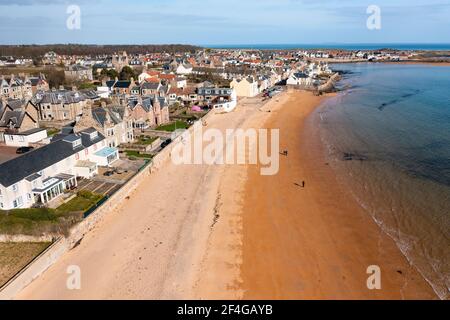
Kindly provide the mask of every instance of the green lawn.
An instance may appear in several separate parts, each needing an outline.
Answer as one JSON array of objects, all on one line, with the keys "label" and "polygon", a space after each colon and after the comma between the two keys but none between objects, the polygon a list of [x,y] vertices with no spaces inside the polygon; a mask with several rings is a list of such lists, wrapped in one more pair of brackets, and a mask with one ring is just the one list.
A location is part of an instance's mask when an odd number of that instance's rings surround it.
[{"label": "green lawn", "polygon": [[166,125],[162,125],[156,128],[156,130],[163,131],[167,131],[172,132],[176,130],[177,129],[186,129],[190,126],[184,121],[179,120],[177,121]]},{"label": "green lawn", "polygon": [[73,212],[84,212],[91,208],[103,198],[103,195],[94,194],[87,191],[80,191],[75,198],[57,208],[56,211],[61,215]]},{"label": "green lawn", "polygon": [[68,231],[71,226],[83,219],[83,214],[102,199],[103,196],[84,191],[80,191],[75,198],[55,209],[45,208],[40,208],[18,209],[6,211],[0,211],[0,234],[13,234],[40,235],[43,233],[64,233]]},{"label": "green lawn", "polygon": [[50,137],[54,136],[55,134],[59,133],[59,130],[54,128],[50,128],[48,129],[47,130],[47,136]]},{"label": "green lawn", "polygon": [[140,137],[139,135],[137,144],[145,145],[149,145],[151,144],[158,139],[157,137],[141,136]]},{"label": "green lawn", "polygon": [[4,284],[10,279],[18,272],[29,263],[38,255],[44,251],[51,243],[44,242],[42,243],[0,243],[0,287]]},{"label": "green lawn", "polygon": [[152,155],[147,154],[143,153],[138,152],[140,151],[126,150],[125,152],[128,157],[135,158],[153,159]]}]

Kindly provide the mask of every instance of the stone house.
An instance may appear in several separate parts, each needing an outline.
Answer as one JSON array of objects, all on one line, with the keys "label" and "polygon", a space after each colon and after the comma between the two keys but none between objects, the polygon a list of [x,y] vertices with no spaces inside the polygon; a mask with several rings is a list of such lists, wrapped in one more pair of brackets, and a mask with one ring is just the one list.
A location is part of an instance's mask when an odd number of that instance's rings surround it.
[{"label": "stone house", "polygon": [[8,78],[1,76],[0,81],[0,97],[8,99],[30,99],[33,94],[32,88],[32,84],[28,77],[24,77],[22,78],[14,76],[16,75],[12,75]]},{"label": "stone house", "polygon": [[77,117],[81,116],[82,112],[88,101],[84,95],[76,91],[58,90],[44,92],[40,91],[35,94],[33,104],[38,108],[39,114],[39,120],[43,122],[48,121],[73,121],[77,119]]},{"label": "stone house", "polygon": [[20,133],[29,130],[38,128],[39,126],[38,109],[32,102],[23,100],[0,100],[0,141],[4,141],[4,133]]},{"label": "stone house", "polygon": [[112,58],[112,65],[114,69],[118,72],[120,72],[125,66],[129,66],[129,59],[127,53],[124,51],[113,55]]},{"label": "stone house", "polygon": [[65,76],[65,79],[69,81],[92,81],[93,79],[93,73],[91,68],[86,67],[79,65],[73,65],[66,67],[64,72]]},{"label": "stone house", "polygon": [[108,147],[116,147],[123,143],[130,143],[134,141],[133,124],[133,120],[130,116],[129,109],[125,106],[114,105],[108,106],[104,105],[100,107],[94,107],[86,106],[80,119],[76,124],[74,128],[74,132],[79,132],[88,128],[93,127],[105,136]]}]

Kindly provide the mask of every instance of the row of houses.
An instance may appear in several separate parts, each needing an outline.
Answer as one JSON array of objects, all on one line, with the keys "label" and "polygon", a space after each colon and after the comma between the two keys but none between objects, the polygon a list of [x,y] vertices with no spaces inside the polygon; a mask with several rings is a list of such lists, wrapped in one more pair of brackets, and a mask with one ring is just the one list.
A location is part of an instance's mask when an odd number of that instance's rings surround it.
[{"label": "row of houses", "polygon": [[[96,106],[90,101],[82,100],[68,101],[74,104],[62,104],[57,100],[53,102],[47,98],[36,104],[31,101],[26,102],[22,100],[11,100],[4,104],[0,103],[0,140],[11,146],[28,146],[30,141],[34,143],[35,133],[28,131],[47,124],[49,119],[55,119],[49,116],[50,112],[54,115],[62,113],[66,120],[69,113],[75,123],[76,130],[82,130],[92,126],[107,137],[109,146],[117,146],[123,143],[131,143],[134,139],[133,128],[143,129],[164,124],[170,122],[168,104],[165,98],[154,95],[145,97],[137,96],[128,97],[126,104],[116,104]],[[56,98],[52,94],[50,98]],[[27,136],[33,133],[33,137]]]},{"label": "row of houses", "polygon": [[67,191],[77,186],[77,177],[90,178],[98,173],[98,167],[109,165],[119,159],[118,150],[107,146],[107,140],[105,136],[93,128],[88,128],[75,134],[61,135],[54,139],[49,144],[13,159],[0,164],[0,210],[8,210],[22,208],[28,208],[38,205],[47,205]]},{"label": "row of houses", "polygon": [[37,91],[44,90],[49,90],[49,85],[45,78],[42,74],[38,76],[27,76],[29,75],[18,76],[12,75],[8,77],[2,76],[0,78],[0,99],[30,99]]}]

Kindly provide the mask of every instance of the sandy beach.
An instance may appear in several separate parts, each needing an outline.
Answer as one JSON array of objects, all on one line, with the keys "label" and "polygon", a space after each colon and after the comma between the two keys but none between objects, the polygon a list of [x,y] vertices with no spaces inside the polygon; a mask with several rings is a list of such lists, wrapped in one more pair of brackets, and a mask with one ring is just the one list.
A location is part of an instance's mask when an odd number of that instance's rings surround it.
[{"label": "sandy beach", "polygon": [[[281,150],[289,150],[288,157],[282,157],[279,175],[266,177],[261,176],[258,167],[236,168],[228,169],[228,176],[221,190],[235,190],[221,208],[221,216],[227,217],[222,225],[218,225],[208,252],[210,258],[204,267],[203,280],[199,290],[201,298],[286,299],[436,299],[436,295],[417,271],[410,265],[391,239],[384,235],[375,223],[337,181],[330,167],[325,163],[323,151],[316,127],[309,116],[323,99],[306,92],[291,92],[276,105],[266,106],[265,110],[272,109],[269,118],[254,119],[253,125],[258,126],[262,121],[267,128],[280,128]],[[382,270],[382,290],[368,290],[366,283],[368,276],[365,271],[369,265],[378,265]],[[246,181],[241,190],[236,190],[236,181]],[[298,186],[303,181],[307,182],[305,189]]]},{"label": "sandy beach", "polygon": [[[391,239],[381,233],[378,227],[337,180],[334,174],[326,162],[317,127],[309,116],[321,99],[308,94],[295,92],[286,104],[265,126],[272,128],[280,128],[282,149],[289,149],[289,156],[282,159],[280,173],[274,177],[263,178],[250,167],[243,212],[243,256],[242,275],[245,298],[320,299],[398,299],[436,298],[431,288],[407,262]],[[368,290],[366,284],[367,276],[366,271],[369,265],[379,265],[382,273],[382,290]],[[296,186],[301,180],[306,182],[306,188]]]},{"label": "sandy beach", "polygon": [[[234,113],[211,116],[207,127],[223,130],[230,128],[280,128],[281,150],[289,149],[289,156],[280,158],[280,173],[274,176],[260,176],[259,166],[237,165],[177,165],[169,162],[159,171],[147,178],[136,192],[83,239],[80,245],[68,253],[24,290],[17,298],[22,299],[308,299],[320,298],[329,299],[385,299],[436,298],[431,288],[407,262],[390,238],[381,233],[378,227],[336,181],[333,173],[324,161],[320,142],[308,115],[319,105],[323,98],[304,92],[285,92],[265,104],[258,98],[242,100]],[[369,291],[366,286],[367,266],[378,264],[382,271],[382,290]],[[67,290],[67,267],[71,265],[79,265],[83,281],[81,290]],[[295,186],[302,181],[306,181],[306,189]]]}]

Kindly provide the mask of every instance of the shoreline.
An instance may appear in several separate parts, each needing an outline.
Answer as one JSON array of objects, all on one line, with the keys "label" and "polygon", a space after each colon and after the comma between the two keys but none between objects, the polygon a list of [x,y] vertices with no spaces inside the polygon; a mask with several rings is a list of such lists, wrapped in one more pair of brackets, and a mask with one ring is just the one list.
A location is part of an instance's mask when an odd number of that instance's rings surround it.
[{"label": "shoreline", "polygon": [[450,62],[439,62],[427,61],[413,60],[391,61],[388,60],[384,61],[379,61],[357,60],[328,60],[324,59],[320,60],[320,59],[316,61],[321,61],[325,62],[329,64],[355,64],[359,63],[376,64],[385,64],[408,65],[414,65],[437,66],[450,66]]},{"label": "shoreline", "polygon": [[[243,299],[437,299],[436,295],[430,286],[400,251],[393,240],[383,233],[372,217],[359,206],[354,198],[337,182],[335,174],[326,163],[323,147],[314,120],[313,113],[323,101],[323,97],[317,97],[305,92],[291,92],[287,102],[265,122],[264,128],[280,128],[281,150],[289,149],[289,157],[281,157],[279,174],[272,177],[260,177],[258,167],[248,167],[245,195],[242,205],[242,263],[240,269],[239,291]],[[382,290],[368,290],[366,284],[368,276],[366,269],[371,265],[379,265],[382,271]],[[293,184],[306,180],[306,188],[302,189]]]}]

